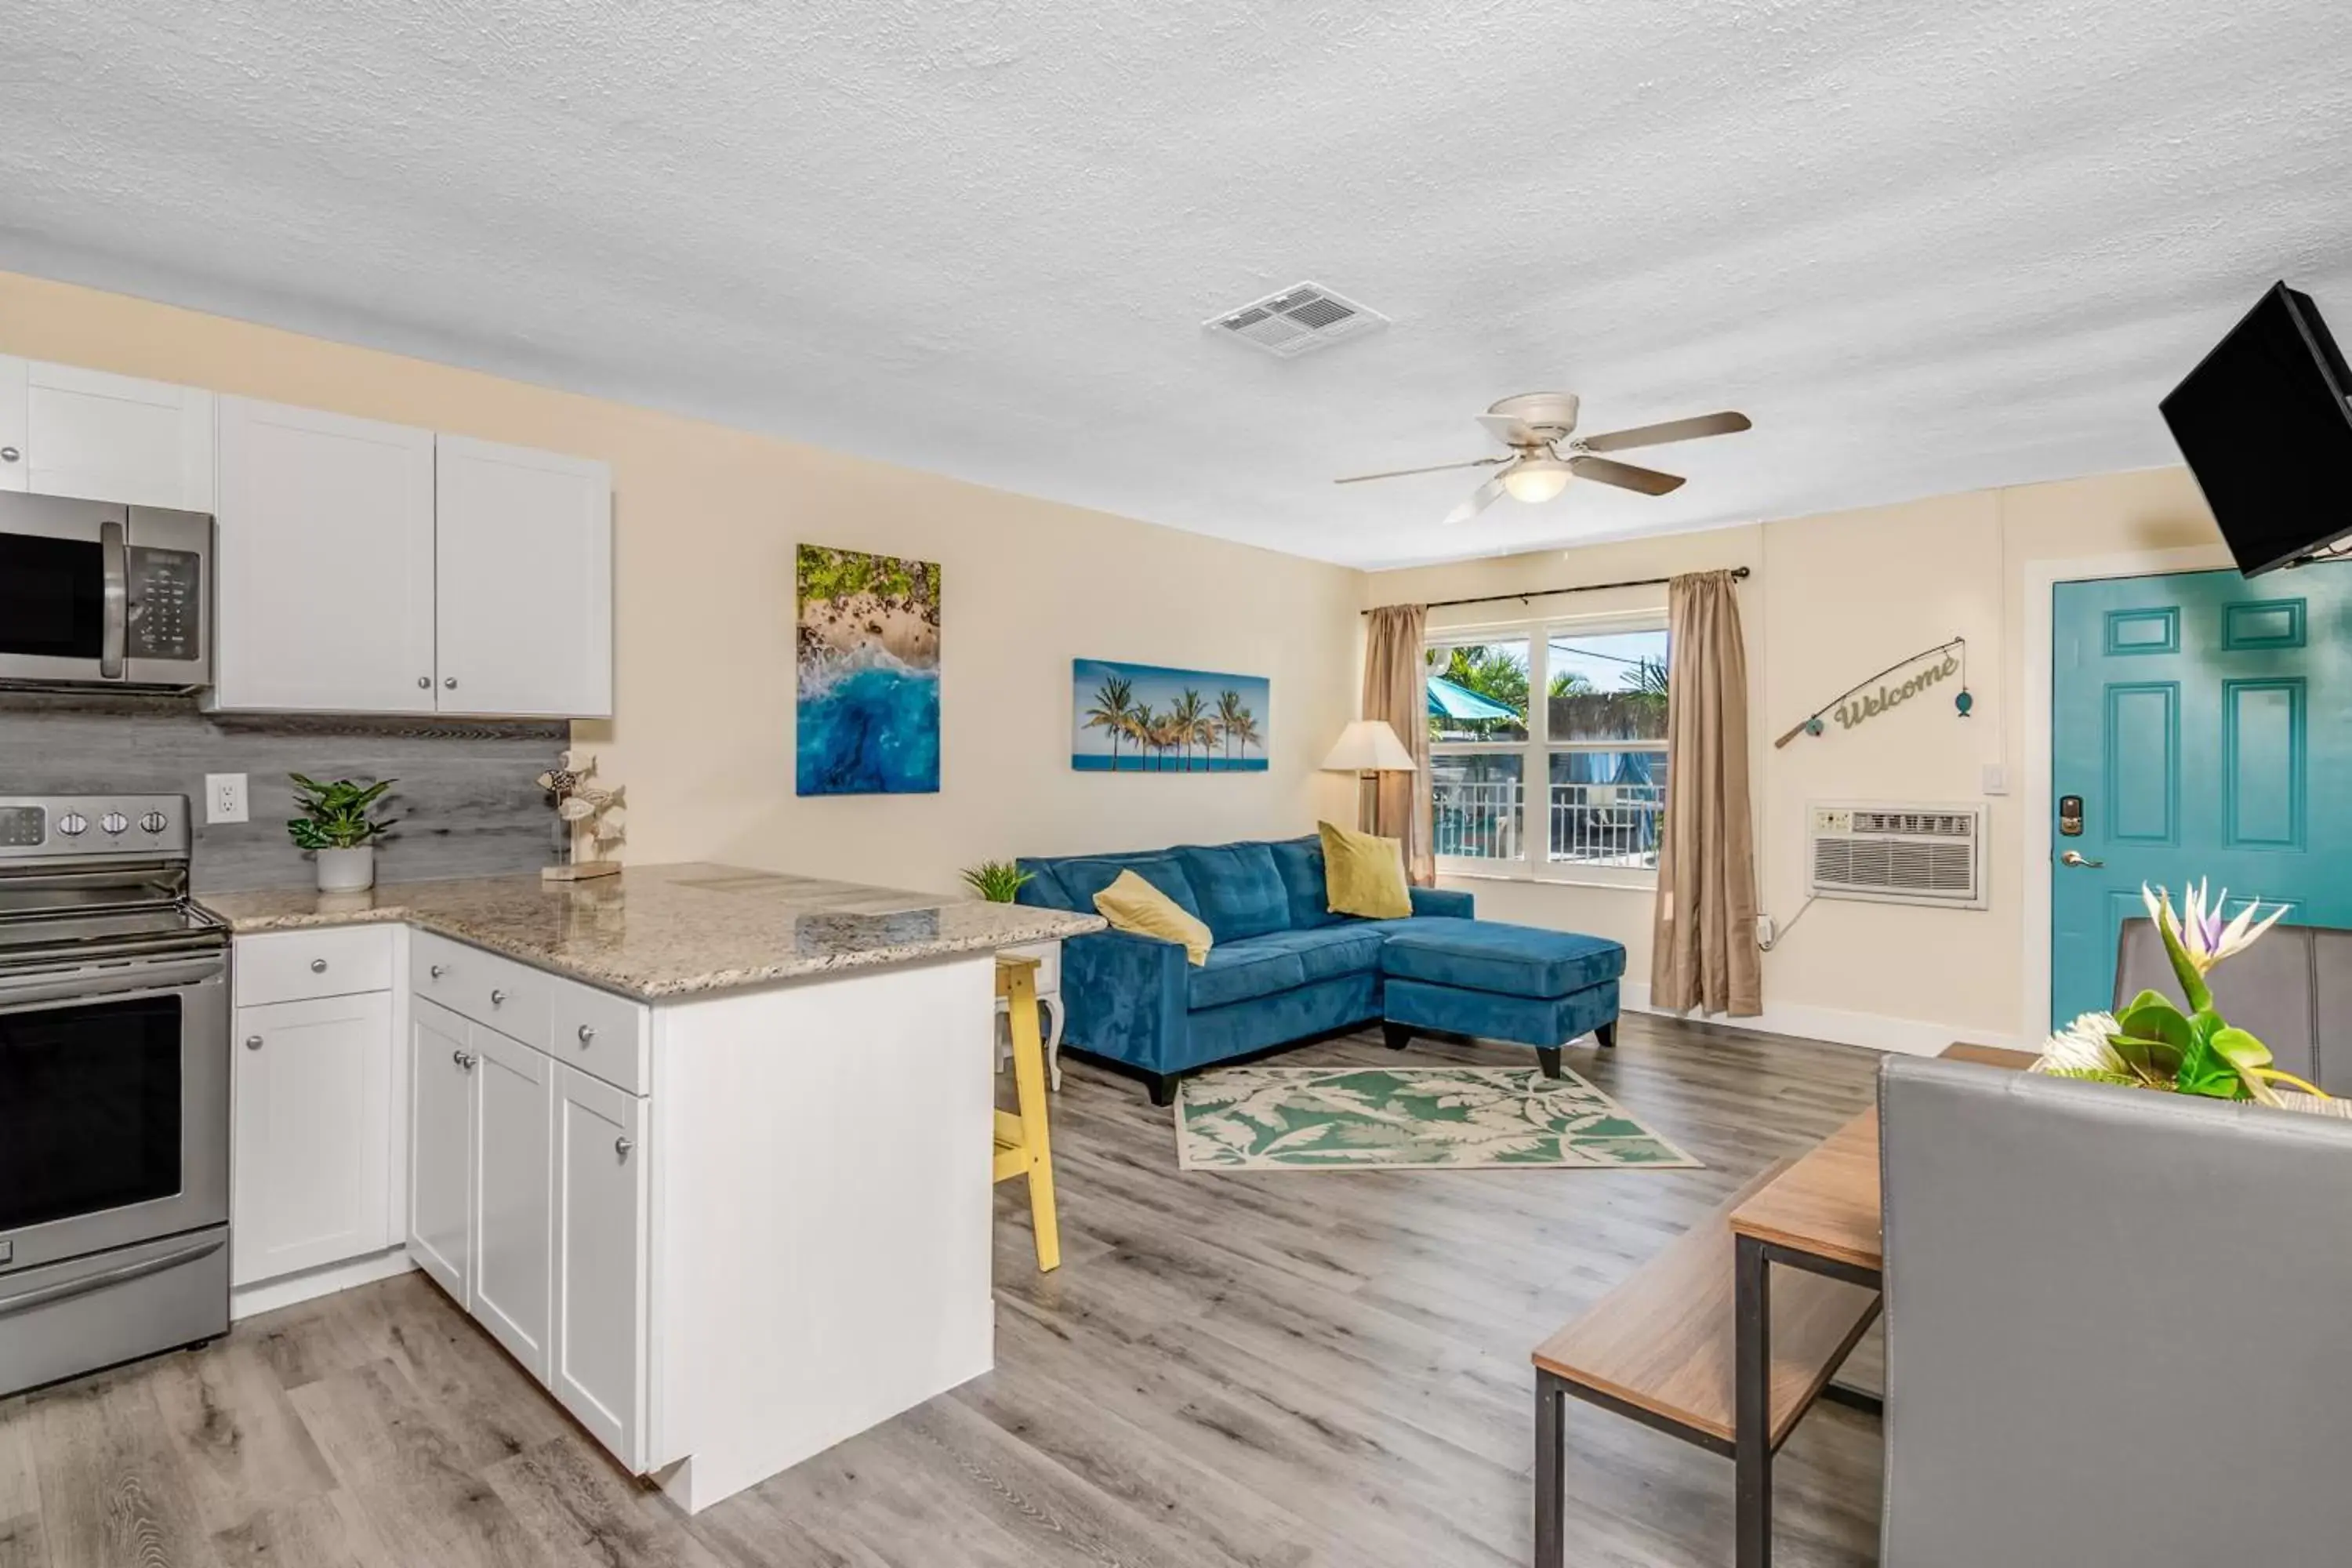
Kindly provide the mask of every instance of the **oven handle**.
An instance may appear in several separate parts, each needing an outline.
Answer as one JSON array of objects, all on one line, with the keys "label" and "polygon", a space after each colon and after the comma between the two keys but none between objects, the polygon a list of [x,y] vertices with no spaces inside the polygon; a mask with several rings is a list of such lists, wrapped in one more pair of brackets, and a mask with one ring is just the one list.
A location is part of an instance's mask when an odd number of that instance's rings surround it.
[{"label": "oven handle", "polygon": [[99,676],[105,679],[122,679],[128,639],[128,574],[124,524],[110,520],[100,523],[103,605],[103,628]]},{"label": "oven handle", "polygon": [[37,973],[15,980],[0,974],[0,1012],[14,1011],[26,1005],[183,988],[225,978],[227,968],[222,957],[209,956],[204,958],[121,968],[94,968]]},{"label": "oven handle", "polygon": [[155,1257],[119,1265],[94,1274],[37,1288],[0,1298],[0,1317],[8,1316],[50,1303],[80,1296],[100,1289],[155,1274],[205,1256],[225,1246],[226,1237],[218,1235]]}]

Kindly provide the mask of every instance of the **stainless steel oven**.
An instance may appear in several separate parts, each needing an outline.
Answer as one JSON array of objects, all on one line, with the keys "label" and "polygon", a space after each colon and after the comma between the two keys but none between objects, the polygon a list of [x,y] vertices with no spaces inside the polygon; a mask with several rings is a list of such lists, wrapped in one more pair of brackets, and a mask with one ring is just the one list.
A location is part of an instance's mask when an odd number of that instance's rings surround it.
[{"label": "stainless steel oven", "polygon": [[37,684],[191,689],[209,682],[211,656],[207,611],[212,584],[213,520],[199,514],[41,495],[0,493],[0,680]]},{"label": "stainless steel oven", "polygon": [[226,932],[186,899],[186,805],[181,797],[0,798],[0,1394],[222,1333],[227,1323],[230,1085]]}]

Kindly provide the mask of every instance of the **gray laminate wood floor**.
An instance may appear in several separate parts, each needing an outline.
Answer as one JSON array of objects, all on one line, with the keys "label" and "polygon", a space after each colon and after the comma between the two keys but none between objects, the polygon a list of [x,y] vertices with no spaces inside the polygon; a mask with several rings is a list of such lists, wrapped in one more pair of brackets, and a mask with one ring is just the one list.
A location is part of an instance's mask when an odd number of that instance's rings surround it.
[{"label": "gray laminate wood floor", "polygon": [[[1530,1551],[1531,1347],[1768,1160],[1805,1148],[1867,1103],[1875,1058],[1859,1051],[1631,1016],[1615,1056],[1572,1048],[1569,1061],[1708,1165],[1697,1171],[1179,1174],[1167,1119],[1132,1084],[1074,1063],[1055,1110],[1066,1263],[1055,1276],[1036,1275],[1019,1189],[998,1189],[998,1370],[690,1520],[620,1472],[448,1301],[416,1274],[244,1322],[218,1343],[0,1403],[0,1568],[350,1563],[392,1568],[591,1563],[945,1568],[966,1564],[1402,1568],[1526,1563]],[[1730,1465],[1626,1421],[1572,1404],[1568,1479],[1574,1564],[1719,1565],[1731,1558]],[[1880,1461],[1875,1422],[1822,1405],[1782,1451],[1778,1561],[1801,1568],[1873,1561]],[[1315,1046],[1286,1060],[1394,1062],[1374,1038]],[[1525,1053],[1421,1043],[1424,1058],[1517,1065]]]}]

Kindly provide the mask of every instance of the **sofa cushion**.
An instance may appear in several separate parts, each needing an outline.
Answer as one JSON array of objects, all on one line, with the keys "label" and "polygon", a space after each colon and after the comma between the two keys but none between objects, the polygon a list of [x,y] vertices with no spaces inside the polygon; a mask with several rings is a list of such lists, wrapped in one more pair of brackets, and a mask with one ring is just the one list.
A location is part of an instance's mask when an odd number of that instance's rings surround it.
[{"label": "sofa cushion", "polygon": [[1065,909],[1076,908],[1054,871],[1057,862],[1044,858],[1023,857],[1016,860],[1017,867],[1030,874],[1030,879],[1016,890],[1014,902],[1029,906]]},{"label": "sofa cushion", "polygon": [[1406,918],[1413,914],[1401,840],[1348,829],[1328,821],[1318,824],[1323,848],[1329,905],[1337,912],[1375,919]]},{"label": "sofa cushion", "polygon": [[1087,913],[1095,912],[1094,896],[1113,883],[1123,870],[1131,870],[1174,900],[1187,913],[1203,919],[1202,910],[1183,867],[1170,857],[1132,856],[1114,858],[1069,858],[1053,862],[1053,870],[1062,889],[1072,900],[1070,907]]},{"label": "sofa cushion", "polygon": [[1288,908],[1288,927],[1295,931],[1307,931],[1336,924],[1348,918],[1332,912],[1328,907],[1323,849],[1318,835],[1270,843],[1266,846],[1285,887]]},{"label": "sofa cushion", "polygon": [[1171,898],[1129,867],[1104,889],[1095,895],[1094,905],[1115,930],[1180,943],[1185,947],[1190,963],[1200,966],[1212,948],[1212,932],[1203,921],[1183,910]]},{"label": "sofa cushion", "polygon": [[1311,930],[1276,932],[1250,940],[1251,947],[1266,946],[1294,953],[1299,958],[1307,984],[1351,973],[1378,972],[1386,933],[1368,922],[1353,922]]},{"label": "sofa cushion", "polygon": [[1208,924],[1219,944],[1288,929],[1288,900],[1267,845],[1251,842],[1209,847],[1181,847],[1170,852],[1185,871],[1199,902],[1197,912]]},{"label": "sofa cushion", "polygon": [[1188,977],[1187,1001],[1192,1010],[1213,1007],[1265,996],[1304,985],[1307,978],[1299,954],[1260,939],[1218,943],[1210,950],[1205,964],[1192,970]]},{"label": "sofa cushion", "polygon": [[1606,939],[1485,921],[1422,917],[1391,927],[1381,957],[1384,975],[1516,996],[1559,997],[1621,977],[1626,955],[1622,944]]}]

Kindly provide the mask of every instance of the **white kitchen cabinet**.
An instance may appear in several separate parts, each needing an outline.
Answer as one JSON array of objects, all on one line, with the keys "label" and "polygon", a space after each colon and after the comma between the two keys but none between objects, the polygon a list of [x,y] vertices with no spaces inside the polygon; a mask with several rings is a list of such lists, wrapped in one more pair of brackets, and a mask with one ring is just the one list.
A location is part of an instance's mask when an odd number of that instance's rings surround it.
[{"label": "white kitchen cabinet", "polygon": [[543,1382],[548,1377],[552,1212],[551,1152],[554,1068],[544,1053],[478,1025],[469,1029],[476,1066],[476,1241],[472,1311],[519,1362]]},{"label": "white kitchen cabinet", "polygon": [[648,1205],[646,1101],[570,1066],[557,1067],[554,1157],[554,1312],[549,1385],[561,1403],[631,1470],[646,1469],[645,1419],[647,1404]]},{"label": "white kitchen cabinet", "polygon": [[0,491],[24,491],[30,488],[26,449],[29,441],[27,417],[27,362],[18,358],[0,355]]},{"label": "white kitchen cabinet", "polygon": [[461,1307],[471,1308],[475,1228],[476,1056],[471,1040],[472,1026],[419,996],[412,1000],[408,1183],[408,1253]]},{"label": "white kitchen cabinet", "polygon": [[215,709],[400,713],[436,711],[435,437],[430,431],[234,397],[220,399],[215,685],[207,701]]},{"label": "white kitchen cabinet", "polygon": [[610,473],[603,463],[443,434],[436,443],[437,696],[442,712],[604,718],[612,712],[612,550]]},{"label": "white kitchen cabinet", "polygon": [[389,993],[373,993],[239,1007],[236,1017],[231,1284],[237,1287],[383,1249],[392,1244],[389,1195],[392,1027]]},{"label": "white kitchen cabinet", "polygon": [[215,399],[210,391],[66,365],[0,357],[0,488],[203,512],[215,507]]}]

